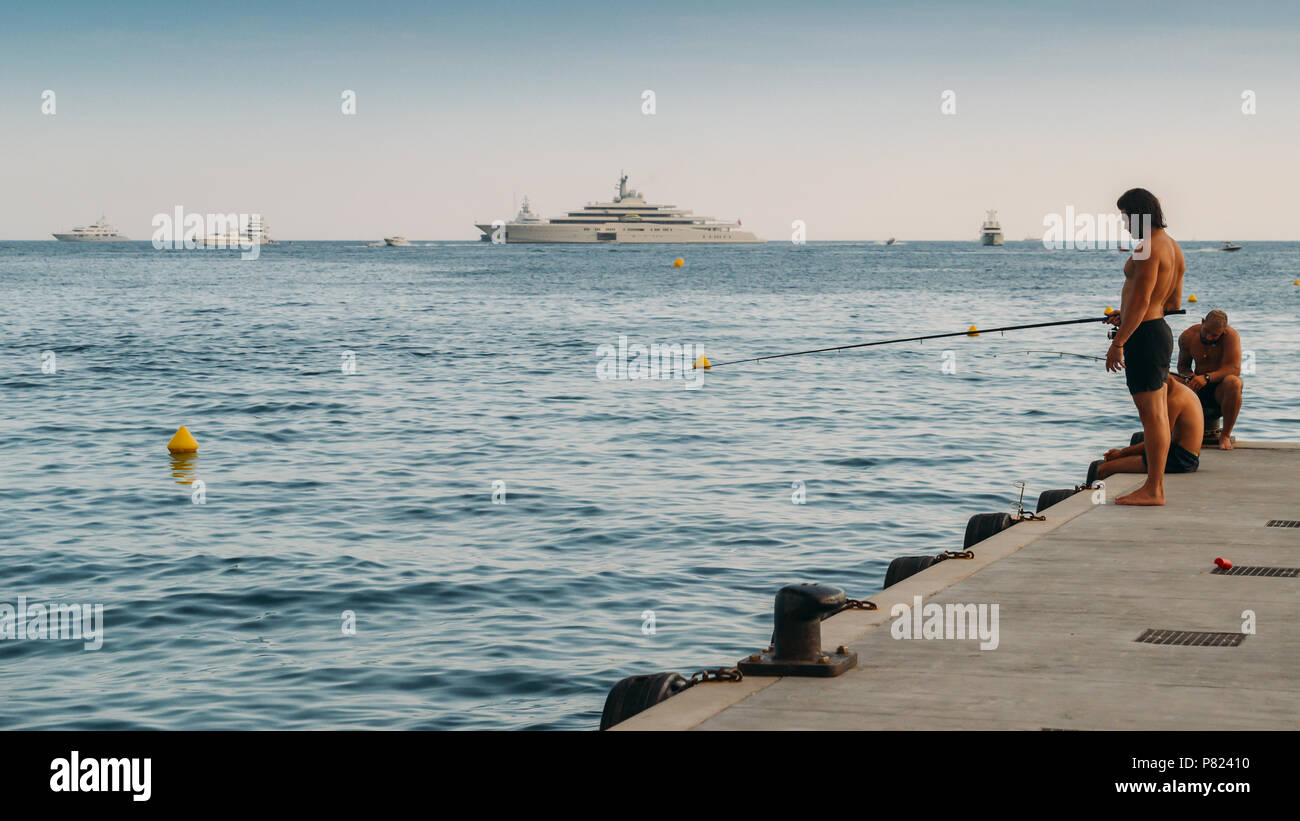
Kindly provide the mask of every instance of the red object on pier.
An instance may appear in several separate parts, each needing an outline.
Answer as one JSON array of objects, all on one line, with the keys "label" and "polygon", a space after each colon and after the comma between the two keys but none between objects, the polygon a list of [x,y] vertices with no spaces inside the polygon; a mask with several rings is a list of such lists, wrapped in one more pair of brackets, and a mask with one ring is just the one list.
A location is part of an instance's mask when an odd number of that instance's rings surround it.
[{"label": "red object on pier", "polygon": [[1214,559],[1214,564],[1223,569],[1229,569],[1233,566],[1231,562],[1223,558],[1219,557]]}]

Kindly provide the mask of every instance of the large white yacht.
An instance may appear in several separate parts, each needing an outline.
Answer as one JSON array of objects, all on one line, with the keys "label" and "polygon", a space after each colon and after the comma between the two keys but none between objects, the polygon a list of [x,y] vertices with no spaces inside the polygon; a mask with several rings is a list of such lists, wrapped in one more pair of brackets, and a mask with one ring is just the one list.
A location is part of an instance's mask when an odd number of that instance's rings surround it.
[{"label": "large white yacht", "polygon": [[131,241],[128,237],[118,232],[117,229],[107,223],[105,217],[101,216],[99,220],[89,226],[82,226],[74,227],[69,233],[58,233],[52,234],[57,240],[63,242],[112,242]]},{"label": "large white yacht", "polygon": [[981,227],[980,240],[984,246],[1002,246],[1004,238],[1000,224],[997,219],[995,210],[989,210],[986,214],[985,220]]},{"label": "large white yacht", "polygon": [[535,214],[531,209],[528,197],[524,195],[522,204],[516,216],[511,224],[539,224],[543,220]]},{"label": "large white yacht", "polygon": [[226,248],[238,248],[255,244],[262,245],[278,245],[279,243],[270,238],[267,224],[259,218],[246,221],[241,226],[237,221],[230,225],[229,229],[226,234],[215,233],[194,237],[197,247]]},{"label": "large white yacht", "polygon": [[[527,200],[514,220],[504,224],[501,239],[509,243],[755,243],[763,241],[751,233],[740,230],[740,222],[731,223],[719,221],[668,205],[647,203],[642,194],[627,188],[628,177],[624,173],[620,178],[616,197],[612,201],[590,203],[561,217],[541,221],[530,209]],[[491,241],[496,230],[491,223],[475,224],[483,233],[481,239]]]}]

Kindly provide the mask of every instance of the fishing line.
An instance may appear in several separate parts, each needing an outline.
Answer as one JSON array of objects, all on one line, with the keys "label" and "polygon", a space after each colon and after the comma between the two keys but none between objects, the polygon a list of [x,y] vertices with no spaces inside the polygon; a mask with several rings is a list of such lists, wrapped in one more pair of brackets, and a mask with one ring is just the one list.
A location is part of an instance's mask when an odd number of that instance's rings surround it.
[{"label": "fishing line", "polygon": [[995,358],[999,356],[1006,356],[1016,354],[1026,354],[1033,353],[1054,355],[1060,357],[1068,356],[1101,361],[1105,361],[1105,357],[1086,355],[1069,352],[1045,350],[1030,349],[1021,351],[1011,351],[1000,353],[995,353],[991,355]]},{"label": "fishing line", "polygon": [[[975,336],[982,333],[1001,332],[1107,321],[1109,315],[1105,316],[1006,326],[983,329],[979,329],[974,326],[970,329],[963,331],[875,341],[838,346],[767,355],[704,365],[706,369],[730,365],[825,352],[835,352],[858,348],[963,336]],[[1185,308],[1168,312],[1164,315],[1186,314]]]}]

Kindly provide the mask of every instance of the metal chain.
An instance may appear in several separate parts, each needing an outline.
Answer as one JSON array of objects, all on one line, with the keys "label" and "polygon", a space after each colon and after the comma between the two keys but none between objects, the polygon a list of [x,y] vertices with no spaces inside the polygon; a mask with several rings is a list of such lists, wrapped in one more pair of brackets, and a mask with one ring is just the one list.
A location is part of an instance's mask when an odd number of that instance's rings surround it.
[{"label": "metal chain", "polygon": [[946,550],[934,558],[936,562],[952,559],[974,559],[976,554],[971,550],[956,551]]},{"label": "metal chain", "polygon": [[868,600],[864,600],[848,599],[841,610],[856,610],[873,611],[878,609],[876,604]]},{"label": "metal chain", "polygon": [[705,669],[697,671],[690,676],[688,682],[682,689],[686,689],[700,683],[711,682],[738,681],[743,680],[743,675],[739,669],[735,667],[730,668],[720,667],[713,669]]}]

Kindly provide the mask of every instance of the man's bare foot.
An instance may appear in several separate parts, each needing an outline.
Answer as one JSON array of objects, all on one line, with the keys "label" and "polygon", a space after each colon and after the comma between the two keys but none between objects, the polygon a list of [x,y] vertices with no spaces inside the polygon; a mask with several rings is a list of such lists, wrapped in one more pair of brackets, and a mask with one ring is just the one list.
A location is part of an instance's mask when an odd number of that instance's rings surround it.
[{"label": "man's bare foot", "polygon": [[1232,442],[1230,434],[1224,433],[1219,436],[1219,449],[1224,450],[1233,450],[1234,446]]},{"label": "man's bare foot", "polygon": [[1116,498],[1115,504],[1150,506],[1160,506],[1165,504],[1165,499],[1163,491],[1156,492],[1148,489],[1146,484],[1129,493]]}]

